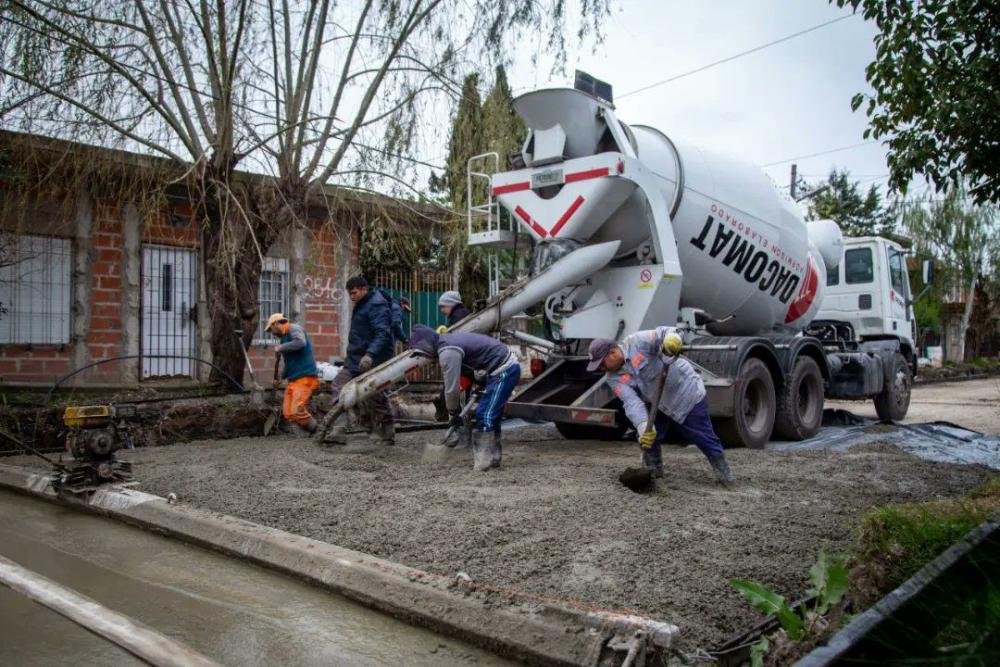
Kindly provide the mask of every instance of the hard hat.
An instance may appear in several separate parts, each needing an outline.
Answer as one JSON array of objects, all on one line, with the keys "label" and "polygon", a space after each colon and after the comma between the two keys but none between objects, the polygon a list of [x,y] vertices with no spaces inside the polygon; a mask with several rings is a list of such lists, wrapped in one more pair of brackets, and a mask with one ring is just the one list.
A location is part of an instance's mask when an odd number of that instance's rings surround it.
[{"label": "hard hat", "polygon": [[270,329],[274,325],[281,322],[287,321],[287,318],[281,313],[274,313],[269,316],[265,329]]}]

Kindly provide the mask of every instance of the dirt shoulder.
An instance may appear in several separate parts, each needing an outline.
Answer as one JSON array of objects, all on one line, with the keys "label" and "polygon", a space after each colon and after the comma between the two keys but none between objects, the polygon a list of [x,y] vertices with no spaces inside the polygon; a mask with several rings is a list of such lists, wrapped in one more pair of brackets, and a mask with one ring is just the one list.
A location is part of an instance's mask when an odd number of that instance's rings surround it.
[{"label": "dirt shoulder", "polygon": [[473,474],[467,449],[443,461],[424,461],[423,443],[441,437],[437,432],[401,435],[395,448],[318,449],[308,440],[284,437],[207,441],[127,452],[143,489],[161,495],[173,492],[185,503],[228,513],[444,575],[464,572],[477,581],[549,597],[575,600],[604,608],[633,610],[680,625],[687,646],[713,646],[757,618],[727,583],[733,576],[759,580],[794,598],[805,590],[807,569],[819,546],[846,551],[861,512],[885,502],[955,496],[983,482],[991,473],[984,468],[928,463],[888,446],[872,446],[843,453],[733,450],[728,454],[741,483],[731,492],[713,484],[703,455],[691,448],[667,450],[668,478],[653,496],[635,495],[617,483],[617,475],[639,457],[634,444],[562,440],[551,426],[532,426],[508,432],[503,470]]}]

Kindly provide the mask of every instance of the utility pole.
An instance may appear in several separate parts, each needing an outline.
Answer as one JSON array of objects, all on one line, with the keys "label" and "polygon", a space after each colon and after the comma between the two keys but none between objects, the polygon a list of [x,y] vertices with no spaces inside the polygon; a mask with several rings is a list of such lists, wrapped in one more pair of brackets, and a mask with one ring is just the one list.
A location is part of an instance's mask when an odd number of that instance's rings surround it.
[{"label": "utility pole", "polygon": [[796,199],[796,192],[797,170],[797,166],[794,162],[791,166],[790,187],[790,197],[794,202]]}]

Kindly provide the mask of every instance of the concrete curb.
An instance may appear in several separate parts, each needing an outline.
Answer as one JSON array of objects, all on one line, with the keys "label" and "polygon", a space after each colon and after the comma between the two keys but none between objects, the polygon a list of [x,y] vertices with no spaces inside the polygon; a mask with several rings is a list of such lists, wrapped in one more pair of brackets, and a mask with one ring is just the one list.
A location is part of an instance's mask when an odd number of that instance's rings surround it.
[{"label": "concrete curb", "polygon": [[[233,517],[181,504],[171,504],[164,498],[131,489],[112,486],[98,490],[88,499],[57,495],[47,476],[14,466],[0,465],[0,487],[78,507],[253,562],[323,587],[393,617],[478,646],[503,656],[535,664],[556,665],[596,665],[600,659],[614,656],[609,664],[621,664],[630,646],[638,661],[668,651],[680,631],[675,625],[646,618],[607,611],[583,608],[446,578],[358,552]],[[617,651],[607,646],[615,643]]]}]

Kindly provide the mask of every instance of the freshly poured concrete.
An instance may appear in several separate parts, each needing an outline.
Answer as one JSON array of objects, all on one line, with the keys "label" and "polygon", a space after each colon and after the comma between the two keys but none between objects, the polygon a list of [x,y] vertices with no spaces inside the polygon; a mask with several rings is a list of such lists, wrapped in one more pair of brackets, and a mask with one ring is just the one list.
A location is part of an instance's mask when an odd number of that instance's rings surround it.
[{"label": "freshly poured concrete", "polygon": [[[385,665],[506,664],[502,660],[477,649],[401,623],[322,590],[248,564],[105,519],[0,490],[0,554],[150,626],[226,665]],[[79,665],[138,664],[130,655],[58,615],[0,586],[0,663],[24,665],[74,664]]]}]

